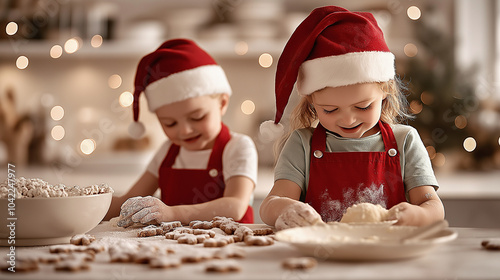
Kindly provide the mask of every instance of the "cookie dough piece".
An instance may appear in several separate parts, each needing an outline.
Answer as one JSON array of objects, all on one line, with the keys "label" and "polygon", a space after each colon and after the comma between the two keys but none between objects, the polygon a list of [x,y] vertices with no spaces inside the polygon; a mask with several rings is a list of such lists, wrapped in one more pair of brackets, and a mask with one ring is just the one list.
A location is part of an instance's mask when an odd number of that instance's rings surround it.
[{"label": "cookie dough piece", "polygon": [[154,268],[162,268],[162,269],[178,267],[181,265],[182,261],[179,257],[175,257],[163,255],[150,259],[149,263],[149,267]]},{"label": "cookie dough piece", "polygon": [[224,273],[231,272],[237,272],[241,270],[239,263],[233,260],[218,260],[208,263],[205,267],[205,271],[208,272]]},{"label": "cookie dough piece", "polygon": [[317,266],[317,260],[311,257],[298,257],[296,258],[288,258],[284,260],[282,264],[284,268],[293,270],[298,269],[302,270],[305,269],[309,269],[313,268]]},{"label": "cookie dough piece", "polygon": [[145,227],[140,230],[139,231],[137,235],[139,237],[147,237],[159,235],[162,235],[163,233],[164,232],[162,227],[159,227],[154,225],[150,225]]},{"label": "cookie dough piece", "polygon": [[494,241],[490,240],[483,240],[481,244],[484,249],[489,250],[497,251],[500,250],[500,241],[498,240]]},{"label": "cookie dough piece", "polygon": [[247,236],[244,241],[246,245],[253,246],[266,246],[273,245],[274,243],[274,239],[268,236]]},{"label": "cookie dough piece", "polygon": [[60,271],[66,271],[75,272],[83,270],[88,270],[90,267],[88,263],[85,260],[77,258],[74,259],[72,258],[61,261],[60,263],[59,263],[55,265],[55,270]]},{"label": "cookie dough piece", "polygon": [[360,203],[351,206],[347,209],[342,218],[339,222],[346,223],[374,223],[381,222],[385,220],[388,214],[388,210],[378,204],[364,203]]},{"label": "cookie dough piece", "polygon": [[78,234],[73,236],[72,236],[70,240],[70,244],[79,245],[88,245],[92,243],[92,242],[96,240],[95,236],[88,234]]}]

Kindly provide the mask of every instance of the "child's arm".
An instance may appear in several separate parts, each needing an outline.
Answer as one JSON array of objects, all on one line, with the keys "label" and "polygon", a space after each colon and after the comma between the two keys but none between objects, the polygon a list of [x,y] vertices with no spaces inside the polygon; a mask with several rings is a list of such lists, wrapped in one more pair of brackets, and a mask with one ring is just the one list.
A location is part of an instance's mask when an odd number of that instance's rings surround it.
[{"label": "child's arm", "polygon": [[236,220],[242,219],[247,209],[249,201],[254,188],[254,184],[252,180],[244,176],[233,176],[227,181],[223,197],[210,201],[198,204],[188,205],[169,206],[165,204],[159,199],[152,197],[132,198],[126,201],[122,208],[122,213],[125,213],[124,217],[119,223],[120,226],[127,226],[133,223],[141,223],[146,224],[152,221],[160,222],[175,221],[179,221],[184,224],[188,224],[192,220],[210,220],[217,216],[231,217]]},{"label": "child's arm", "polygon": [[156,190],[157,190],[158,186],[158,179],[154,175],[147,171],[145,171],[135,184],[131,188],[127,193],[121,196],[117,197],[113,197],[110,208],[103,220],[108,220],[115,217],[119,216],[122,204],[129,198],[139,196],[144,196],[153,195]]},{"label": "child's arm", "polygon": [[410,203],[404,202],[398,204],[389,209],[389,219],[398,219],[397,225],[423,226],[444,219],[444,207],[433,186],[421,186],[413,188],[409,192],[409,199]]},{"label": "child's arm", "polygon": [[282,179],[276,181],[271,191],[261,204],[260,211],[260,215],[263,222],[271,226],[275,226],[279,230],[292,227],[312,225],[321,221],[321,218],[317,212],[309,205],[299,201],[301,193],[300,187],[295,183],[289,180]]}]

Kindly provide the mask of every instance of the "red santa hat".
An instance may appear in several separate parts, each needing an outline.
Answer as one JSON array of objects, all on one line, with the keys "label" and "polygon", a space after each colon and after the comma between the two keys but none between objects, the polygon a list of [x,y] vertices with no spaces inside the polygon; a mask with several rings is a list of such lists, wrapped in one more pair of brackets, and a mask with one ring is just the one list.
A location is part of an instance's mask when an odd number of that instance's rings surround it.
[{"label": "red santa hat", "polygon": [[[383,34],[372,14],[364,12],[352,12],[340,7],[332,6],[316,8],[296,29],[288,41],[278,61],[275,84],[276,106],[275,124],[279,123],[284,112],[295,83],[299,94],[305,96],[326,87],[336,87],[369,82],[382,82],[394,79],[395,74],[394,61],[394,56],[387,47]],[[271,129],[268,124],[264,130],[269,134]]]},{"label": "red santa hat", "polygon": [[197,44],[190,40],[184,39],[174,39],[165,42],[155,51],[143,57],[140,61],[137,68],[134,85],[135,87],[134,91],[133,112],[134,121],[129,128],[129,134],[135,138],[139,138],[145,133],[144,125],[138,121],[139,113],[139,98],[141,93],[144,92],[148,103],[148,108],[152,112],[165,105],[191,98],[206,95],[224,93],[231,95],[232,91],[226,76],[223,70],[207,52],[200,48]]}]

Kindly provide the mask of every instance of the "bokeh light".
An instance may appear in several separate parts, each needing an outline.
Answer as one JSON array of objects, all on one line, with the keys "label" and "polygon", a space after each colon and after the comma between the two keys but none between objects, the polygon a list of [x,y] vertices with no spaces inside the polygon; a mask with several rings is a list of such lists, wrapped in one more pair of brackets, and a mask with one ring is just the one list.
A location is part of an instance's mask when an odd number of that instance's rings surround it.
[{"label": "bokeh light", "polygon": [[418,51],[418,49],[416,45],[411,43],[409,43],[404,46],[404,50],[403,50],[406,56],[411,57],[415,57],[417,55]]},{"label": "bokeh light", "polygon": [[66,41],[64,45],[64,49],[66,52],[66,53],[70,54],[74,53],[80,48],[80,44],[77,38],[71,38]]},{"label": "bokeh light", "polygon": [[236,43],[234,47],[234,50],[237,55],[244,55],[248,53],[249,48],[247,43],[243,41],[240,41]]},{"label": "bokeh light", "polygon": [[413,114],[418,114],[422,111],[423,107],[422,103],[420,101],[414,100],[410,102],[410,109]]},{"label": "bokeh light", "polygon": [[251,115],[255,110],[255,105],[253,101],[249,100],[245,100],[241,105],[241,110],[244,114],[249,115]]},{"label": "bokeh light", "polygon": [[94,152],[96,148],[96,144],[94,140],[89,138],[90,139],[85,139],[81,142],[80,147],[81,152],[84,154],[89,155]]},{"label": "bokeh light", "polygon": [[53,127],[51,131],[51,136],[54,140],[58,141],[64,138],[65,134],[65,129],[61,125],[57,125]]},{"label": "bokeh light", "polygon": [[120,87],[122,83],[122,79],[121,76],[117,74],[112,74],[108,79],[108,86],[113,89],[116,89]]},{"label": "bokeh light", "polygon": [[119,102],[120,106],[125,107],[123,108],[128,107],[132,105],[134,98],[132,93],[127,91],[126,91],[122,93],[119,98]]},{"label": "bokeh light", "polygon": [[421,10],[416,6],[410,6],[407,10],[407,14],[410,19],[414,20],[418,20],[421,16]]},{"label": "bokeh light", "polygon": [[272,65],[273,61],[273,57],[268,53],[264,53],[260,55],[259,60],[259,65],[264,68],[268,68]]},{"label": "bokeh light", "polygon": [[11,36],[16,34],[18,30],[18,26],[16,22],[9,22],[6,26],[6,30],[5,28],[6,34]]},{"label": "bokeh light", "polygon": [[50,114],[52,119],[56,121],[61,120],[64,116],[64,111],[63,107],[59,106],[55,106],[51,109]]},{"label": "bokeh light", "polygon": [[28,67],[29,63],[29,59],[25,56],[19,56],[16,61],[16,67],[21,70],[26,69]]},{"label": "bokeh light", "polygon": [[434,147],[432,146],[427,146],[426,149],[431,160],[435,158],[436,156],[436,151]]},{"label": "bokeh light", "polygon": [[464,140],[463,145],[464,149],[468,152],[470,152],[474,151],[477,145],[476,141],[473,137],[469,137]]},{"label": "bokeh light", "polygon": [[435,98],[433,94],[427,91],[423,91],[420,98],[423,104],[428,105],[432,105],[434,102]]},{"label": "bokeh light", "polygon": [[103,41],[103,37],[100,35],[94,35],[91,39],[91,46],[94,48],[98,48],[102,45]]},{"label": "bokeh light", "polygon": [[436,154],[433,160],[432,159],[433,164],[437,167],[441,167],[445,165],[446,161],[446,158],[444,154],[440,153],[436,153]]},{"label": "bokeh light", "polygon": [[459,129],[464,129],[467,125],[468,122],[466,117],[462,115],[460,115],[456,117],[454,122],[456,127]]},{"label": "bokeh light", "polygon": [[63,48],[59,45],[54,45],[50,50],[50,56],[55,59],[61,57],[63,53]]}]

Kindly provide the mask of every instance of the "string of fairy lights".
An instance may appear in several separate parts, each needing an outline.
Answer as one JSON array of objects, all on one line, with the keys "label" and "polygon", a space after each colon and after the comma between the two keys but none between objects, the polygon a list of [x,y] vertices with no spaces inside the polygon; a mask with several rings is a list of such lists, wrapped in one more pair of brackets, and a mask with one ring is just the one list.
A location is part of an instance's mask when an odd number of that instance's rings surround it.
[{"label": "string of fairy lights", "polygon": [[[56,44],[51,47],[48,55],[54,59],[58,59],[62,57],[64,53],[71,54],[77,53],[82,47],[84,43],[80,37],[71,37],[61,45]],[[410,110],[417,116],[422,110],[424,105],[431,105],[434,101],[434,97],[426,91],[421,92],[420,101],[413,100],[410,104]],[[89,155],[93,153],[97,147],[95,139],[87,138],[80,140],[79,149],[83,154]],[[427,150],[434,164],[440,166],[445,165],[445,156],[441,153],[437,152],[434,147],[428,145]],[[133,94],[129,91],[123,91],[118,98],[119,105],[125,108],[130,107],[133,103]],[[65,136],[65,129],[61,124],[55,124],[51,130],[51,136],[54,141],[61,141]],[[258,64],[263,68],[268,68],[272,66],[274,62],[273,56],[268,53],[261,53],[258,58]],[[255,103],[251,100],[247,99],[240,104],[240,109],[243,114],[250,115],[254,113],[256,109]],[[249,53],[249,46],[247,42],[243,41],[239,41],[234,44],[234,53],[239,56],[243,56]],[[56,123],[63,119],[65,110],[61,105],[55,105],[50,111],[50,116]],[[111,74],[108,80],[108,86],[112,89],[118,89],[122,83],[122,79],[120,75],[116,74]],[[411,6],[406,11],[408,18],[415,21],[420,19],[422,15],[421,10],[416,6]],[[408,57],[415,57],[418,53],[418,46],[412,43],[406,43],[403,49],[404,54]],[[23,54],[16,58],[16,67],[20,70],[28,69],[29,64],[29,58]],[[469,137],[463,140],[463,148],[468,152],[473,152],[476,148],[477,142],[473,137]],[[90,46],[93,48],[100,48],[105,41],[101,35],[97,34],[90,38]],[[18,24],[13,21],[7,24],[5,28],[6,35],[13,36],[18,32]],[[458,115],[455,120],[455,126],[459,129],[463,129],[468,125],[466,116]],[[500,146],[500,137],[497,142]]]}]

